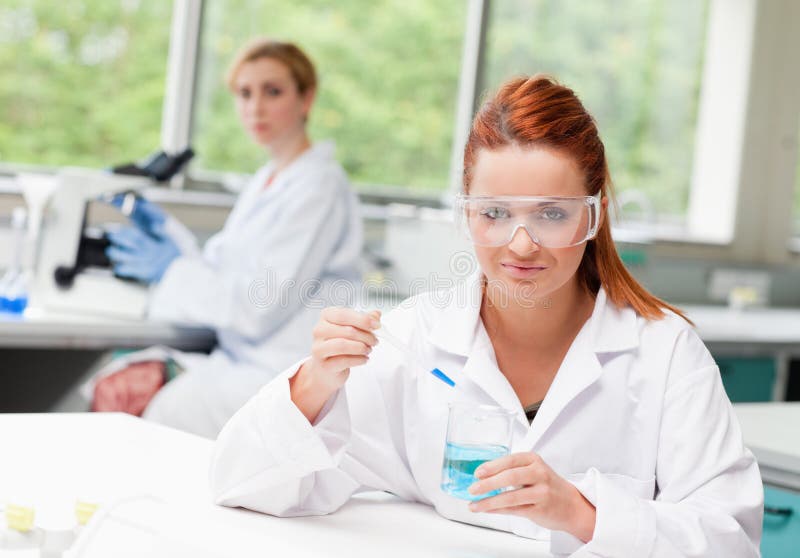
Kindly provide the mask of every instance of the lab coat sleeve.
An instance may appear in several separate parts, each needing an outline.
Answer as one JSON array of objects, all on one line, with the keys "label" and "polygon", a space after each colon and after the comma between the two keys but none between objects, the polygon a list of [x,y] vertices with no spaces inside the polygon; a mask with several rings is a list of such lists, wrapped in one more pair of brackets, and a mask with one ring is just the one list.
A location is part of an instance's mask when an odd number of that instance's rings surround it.
[{"label": "lab coat sleeve", "polygon": [[[712,557],[739,558],[759,556],[763,509],[763,489],[757,464],[751,452],[744,447],[741,430],[721,382],[719,370],[694,332],[686,329],[678,338],[670,380],[666,391],[661,421],[656,475],[657,493],[654,500],[593,468],[576,486],[596,508],[596,522],[593,540],[585,544],[562,532],[553,532],[552,549],[555,554],[574,552],[573,556],[634,557]],[[691,369],[692,361],[705,363],[699,368]]]},{"label": "lab coat sleeve", "polygon": [[[284,197],[282,209],[273,222],[265,223],[259,234],[235,240],[252,244],[252,257],[236,266],[223,266],[210,257],[180,257],[174,261],[152,293],[149,306],[150,316],[155,319],[201,324],[221,330],[234,331],[246,338],[257,340],[267,338],[304,305],[317,303],[310,294],[340,239],[349,215],[346,196],[350,193],[342,185],[343,178],[333,173],[318,173],[293,186],[291,194]],[[226,242],[235,241],[227,237]]]},{"label": "lab coat sleeve", "polygon": [[386,409],[394,409],[393,401],[387,401],[373,373],[382,366],[377,363],[352,369],[347,383],[324,407],[315,424],[311,425],[290,399],[288,381],[298,366],[276,378],[238,412],[223,429],[217,440],[210,470],[210,483],[215,502],[221,505],[243,507],[278,516],[322,515],[337,510],[357,491],[370,489],[388,491],[409,499],[414,499],[414,480],[394,442]]},{"label": "lab coat sleeve", "polygon": [[201,254],[195,235],[184,225],[173,216],[168,215],[164,228],[166,235],[174,241],[183,256],[192,257],[197,257]]}]

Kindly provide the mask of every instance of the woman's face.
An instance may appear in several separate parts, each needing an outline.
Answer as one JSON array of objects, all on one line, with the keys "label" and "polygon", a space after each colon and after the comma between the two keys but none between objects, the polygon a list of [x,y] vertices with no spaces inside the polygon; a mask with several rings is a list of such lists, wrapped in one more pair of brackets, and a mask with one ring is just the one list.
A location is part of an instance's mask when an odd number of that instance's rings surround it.
[{"label": "woman's face", "polygon": [[[469,196],[587,196],[584,177],[573,160],[550,148],[507,146],[496,150],[482,149],[477,155]],[[503,287],[506,293],[513,296],[535,299],[556,295],[563,287],[572,288],[576,279],[576,273],[585,251],[586,243],[564,248],[546,248],[535,243],[524,228],[517,228],[512,238],[507,244],[498,247],[474,246],[478,261],[490,285]]]},{"label": "woman's face", "polygon": [[263,57],[243,64],[236,75],[234,82],[235,103],[238,116],[246,130],[257,144],[268,147],[278,144],[284,139],[302,130],[313,99],[313,91],[301,95],[288,67],[282,63],[271,58]]}]

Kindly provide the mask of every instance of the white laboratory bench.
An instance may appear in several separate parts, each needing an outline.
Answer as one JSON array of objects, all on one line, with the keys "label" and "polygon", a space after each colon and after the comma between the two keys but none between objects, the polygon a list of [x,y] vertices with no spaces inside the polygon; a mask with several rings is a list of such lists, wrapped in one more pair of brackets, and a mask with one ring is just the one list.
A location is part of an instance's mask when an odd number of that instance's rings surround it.
[{"label": "white laboratory bench", "polygon": [[757,459],[764,484],[764,517],[761,550],[763,558],[794,558],[798,557],[797,548],[800,542],[800,402],[784,403],[759,403],[735,404],[734,408],[741,424],[745,442]]},{"label": "white laboratory bench", "polygon": [[144,320],[129,320],[87,315],[46,312],[30,307],[22,316],[0,312],[0,347],[11,348],[90,349],[105,349],[121,347],[140,348],[161,344],[183,350],[202,351],[210,349],[215,341],[214,332],[207,328],[175,325]]},{"label": "white laboratory bench", "polygon": [[699,335],[708,346],[736,348],[742,350],[752,347],[766,347],[776,350],[786,350],[800,355],[800,309],[788,308],[754,308],[738,310],[722,306],[698,306],[690,305],[684,306],[677,304],[695,324]]},{"label": "white laboratory bench", "polygon": [[204,328],[181,326],[142,320],[129,320],[99,316],[45,312],[30,307],[22,316],[0,312],[0,412],[19,412],[44,411],[56,409],[73,410],[84,403],[74,396],[74,387],[80,384],[87,373],[111,358],[111,349],[138,349],[155,345],[166,345],[180,350],[206,352],[213,348],[216,340],[214,331]]},{"label": "white laboratory bench", "polygon": [[208,469],[213,442],[125,415],[113,414],[0,414],[0,430],[3,434],[3,458],[0,462],[0,504],[23,503],[36,507],[37,514],[54,516],[59,509],[69,509],[74,499],[97,500],[108,510],[116,499],[149,496],[161,502],[161,506],[127,506],[126,522],[135,521],[150,527],[151,534],[139,533],[133,541],[133,529],[114,528],[113,548],[90,556],[141,557],[142,537],[148,537],[148,557],[275,556],[291,557],[414,558],[533,558],[549,556],[549,543],[446,520],[428,506],[405,502],[387,494],[371,493],[355,497],[340,510],[330,516],[283,519],[243,510],[230,509],[212,505],[208,481]]},{"label": "white laboratory bench", "polygon": [[[143,347],[161,343],[185,350],[201,350],[213,344],[213,332],[207,328],[175,325],[144,320],[129,320],[87,315],[46,312],[31,308],[22,316],[0,312],[0,347],[47,347],[102,348],[122,346]],[[696,325],[698,333],[707,345],[719,348],[746,350],[750,348],[768,348],[774,350],[784,350],[800,355],[800,309],[771,308],[735,310],[720,306],[678,305]]]},{"label": "white laboratory bench", "polygon": [[740,421],[746,445],[752,450],[758,461],[762,477],[765,483],[795,490],[800,492],[800,402],[742,403],[733,406]]},{"label": "white laboratory bench", "polygon": [[[760,368],[770,375],[775,374],[770,396],[763,399],[778,401],[784,400],[789,379],[790,360],[800,358],[800,309],[788,308],[749,308],[737,310],[724,306],[684,306],[677,304],[695,324],[697,332],[717,360],[730,397],[735,400],[737,394],[747,393],[748,389],[760,390],[755,379],[756,369]],[[750,365],[742,361],[744,371],[735,359],[746,359],[751,356]],[[772,359],[772,363],[758,362],[758,356]],[[731,389],[731,383],[738,383],[738,388]]]},{"label": "white laboratory bench", "polygon": [[[95,521],[116,547],[110,548],[96,542],[95,551],[86,556],[142,556],[142,545],[149,545],[146,554],[152,558],[278,555],[288,557],[409,557],[532,558],[549,556],[549,543],[529,540],[505,533],[448,521],[426,506],[402,501],[387,494],[371,493],[356,496],[340,510],[328,516],[282,519],[242,510],[213,506],[208,485],[208,466],[214,442],[123,414],[0,414],[0,429],[3,433],[3,458],[0,462],[0,507],[13,503],[33,506],[41,523],[54,522],[60,512],[69,522],[75,499],[98,502],[104,511],[114,511],[113,522],[99,514]],[[795,428],[800,424],[800,403],[736,404],[746,443],[757,456],[765,483],[783,487],[800,486],[800,442]],[[115,506],[115,502],[129,498],[137,505]],[[103,541],[99,534],[92,541]]]}]

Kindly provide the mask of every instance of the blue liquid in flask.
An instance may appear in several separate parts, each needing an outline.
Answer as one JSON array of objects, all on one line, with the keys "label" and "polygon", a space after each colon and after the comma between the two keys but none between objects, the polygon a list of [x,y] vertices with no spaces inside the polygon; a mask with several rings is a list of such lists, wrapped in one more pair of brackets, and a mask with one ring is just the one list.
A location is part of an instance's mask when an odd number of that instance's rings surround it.
[{"label": "blue liquid in flask", "polygon": [[508,454],[508,448],[500,445],[463,445],[448,443],[446,445],[443,467],[443,477],[441,487],[443,491],[455,497],[470,501],[476,501],[502,493],[500,489],[477,495],[470,494],[467,489],[477,480],[474,475],[475,470],[483,463],[490,461]]}]

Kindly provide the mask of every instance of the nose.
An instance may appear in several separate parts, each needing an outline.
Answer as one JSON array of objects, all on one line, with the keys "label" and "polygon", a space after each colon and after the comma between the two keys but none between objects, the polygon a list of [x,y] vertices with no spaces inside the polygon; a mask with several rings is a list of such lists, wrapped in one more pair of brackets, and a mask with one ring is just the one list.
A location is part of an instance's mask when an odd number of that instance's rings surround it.
[{"label": "nose", "polygon": [[508,245],[509,249],[515,253],[523,256],[539,251],[540,247],[534,240],[533,236],[524,225],[519,224],[516,228]]},{"label": "nose", "polygon": [[260,93],[261,92],[256,92],[249,98],[246,107],[247,114],[251,116],[258,117],[263,115],[265,106],[265,96]]}]

